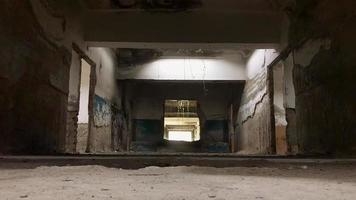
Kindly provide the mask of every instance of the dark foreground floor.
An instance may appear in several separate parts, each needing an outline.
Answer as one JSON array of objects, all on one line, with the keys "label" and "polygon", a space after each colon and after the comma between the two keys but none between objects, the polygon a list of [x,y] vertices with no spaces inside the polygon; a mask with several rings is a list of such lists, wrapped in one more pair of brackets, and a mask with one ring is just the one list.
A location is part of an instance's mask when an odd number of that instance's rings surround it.
[{"label": "dark foreground floor", "polygon": [[104,155],[91,155],[69,156],[0,156],[0,168],[4,169],[9,168],[33,168],[41,166],[73,166],[96,165],[100,165],[108,167],[128,169],[137,169],[152,166],[166,167],[173,166],[199,166],[223,168],[228,167],[271,167],[288,168],[295,165],[300,165],[317,166],[321,165],[326,166],[334,166],[338,165],[347,166],[356,166],[356,158],[344,159],[320,158],[281,157],[275,156],[236,156],[236,154],[191,154],[187,153],[181,154],[158,154],[134,153],[136,154]]},{"label": "dark foreground floor", "polygon": [[[1,157],[0,162],[0,199],[31,199],[35,200],[50,199],[63,199],[67,200],[82,199],[138,199],[142,200],[149,199],[155,200],[159,199],[170,200],[212,199],[217,200],[240,199],[291,200],[295,199],[322,200],[352,200],[356,199],[356,160],[310,159],[253,158],[248,158],[203,156],[199,157],[185,156],[180,157],[172,156],[158,156],[154,157],[136,156],[113,157],[109,156],[100,157],[85,156],[83,157]],[[152,164],[163,165],[199,165],[201,166],[155,167],[150,167],[134,170],[121,169],[120,165],[126,168],[136,168]],[[205,165],[214,165],[222,168],[202,167]]]}]

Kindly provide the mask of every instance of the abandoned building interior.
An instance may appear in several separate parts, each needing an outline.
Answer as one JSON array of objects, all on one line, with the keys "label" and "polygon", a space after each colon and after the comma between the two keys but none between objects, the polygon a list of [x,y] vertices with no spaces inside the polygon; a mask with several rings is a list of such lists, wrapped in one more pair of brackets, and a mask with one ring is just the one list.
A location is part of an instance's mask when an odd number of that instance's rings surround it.
[{"label": "abandoned building interior", "polygon": [[328,1],[322,0],[106,0],[0,0],[0,155],[72,155],[138,155],[155,156],[159,155],[236,156],[279,156],[283,157],[304,156],[351,157],[356,156],[356,49],[356,3],[351,0]]},{"label": "abandoned building interior", "polygon": [[[88,1],[76,2],[31,1],[24,3],[12,3],[2,2],[2,35],[1,100],[2,104],[1,121],[2,138],[1,152],[20,154],[145,152],[191,152],[236,153],[244,155],[283,155],[353,153],[356,149],[354,84],[348,84],[353,71],[348,43],[340,40],[348,36],[350,31],[337,32],[344,35],[324,35],[305,28],[300,15],[305,13],[295,13],[295,19],[287,19],[293,4],[263,1],[219,2],[181,1],[192,4],[177,4],[172,8],[160,1],[146,9],[147,3],[138,4],[133,1]],[[172,140],[168,136],[178,131],[183,136],[188,134],[192,141]],[[141,26],[139,20],[155,21],[154,27]],[[12,21],[17,19],[19,25],[12,25]],[[345,30],[353,26],[344,25]],[[325,17],[320,20],[333,20]],[[335,10],[335,19],[339,13]],[[214,28],[208,25],[213,22]]]}]

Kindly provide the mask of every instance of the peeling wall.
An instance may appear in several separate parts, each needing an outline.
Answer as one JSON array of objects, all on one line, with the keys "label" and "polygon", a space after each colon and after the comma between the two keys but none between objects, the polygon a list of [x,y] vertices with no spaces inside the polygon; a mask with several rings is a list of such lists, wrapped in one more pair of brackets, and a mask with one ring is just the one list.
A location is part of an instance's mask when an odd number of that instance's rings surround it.
[{"label": "peeling wall", "polygon": [[122,122],[121,118],[123,117],[118,114],[121,107],[121,99],[119,95],[119,91],[115,77],[117,65],[117,59],[113,50],[108,48],[89,48],[89,55],[96,64],[96,81],[94,103],[93,111],[94,119],[93,124],[91,124],[90,147],[90,152],[111,152],[118,149],[117,142],[113,140],[118,138],[118,130],[113,127],[123,126],[116,123]]},{"label": "peeling wall", "polygon": [[[73,79],[76,79],[81,74],[86,73],[85,77],[88,77],[88,73],[90,72],[91,79],[95,79],[95,85],[90,82],[90,87],[86,92],[81,91],[80,96],[80,108],[85,111],[89,111],[89,117],[87,112],[79,113],[79,99],[77,98],[79,95],[79,90],[74,88],[79,87],[78,82],[72,81],[74,82],[70,89],[74,91],[69,100],[71,107],[68,111],[67,130],[67,144],[69,145],[65,152],[70,153],[84,153],[86,150],[92,153],[99,152],[111,152],[120,148],[117,141],[119,132],[118,127],[120,127],[119,121],[120,115],[121,103],[118,91],[119,91],[115,77],[117,65],[117,59],[115,53],[110,48],[89,48],[87,55],[95,67],[86,66],[90,71],[86,71],[74,70],[81,67],[74,65],[77,61],[73,59],[72,61],[72,65],[74,72]],[[88,108],[88,96],[87,92],[89,92],[89,100],[91,100],[93,105]],[[85,129],[85,123],[89,123],[89,130]],[[89,85],[88,80],[85,84],[88,89]],[[91,99],[91,91],[94,98]],[[82,63],[86,63],[83,58]],[[75,148],[70,144],[74,144]]]},{"label": "peeling wall", "polygon": [[300,153],[316,153],[325,154],[343,152],[351,152],[355,151],[356,128],[355,127],[355,89],[351,76],[356,75],[353,61],[349,60],[351,55],[343,54],[343,50],[330,47],[330,40],[315,40],[305,44],[303,47],[295,51],[295,57],[296,63],[294,71],[294,78],[296,89],[296,115],[298,142],[300,149]]},{"label": "peeling wall", "polygon": [[[46,8],[40,1],[16,1],[0,1],[0,54],[1,58],[0,63],[0,125],[1,133],[0,152],[24,153],[22,152],[42,154],[63,151],[65,142],[67,101],[68,97],[68,88],[71,59],[71,53],[69,39],[71,31],[69,27],[73,21],[58,14],[49,3]],[[70,5],[78,10],[77,15],[81,10],[75,2]]]},{"label": "peeling wall", "polygon": [[355,38],[356,30],[356,5],[355,1],[349,0],[333,1],[309,0],[300,0],[297,4],[291,16],[290,43],[295,44],[306,38],[307,42],[295,49],[293,53],[295,62],[293,74],[296,94],[296,108],[295,106],[298,145],[300,149],[300,153],[307,154],[315,154],[356,153],[356,128],[355,124],[356,118],[356,85],[354,82],[356,75],[356,59],[355,50],[356,42]]},{"label": "peeling wall", "polygon": [[64,152],[74,152],[76,151],[77,139],[78,120],[79,108],[79,101],[80,93],[79,95],[80,85],[81,57],[73,49],[72,52],[72,59],[70,68],[69,81],[68,101],[67,108],[67,114],[66,135]]},{"label": "peeling wall", "polygon": [[287,126],[285,103],[285,95],[286,85],[284,77],[285,75],[285,71],[284,62],[280,62],[273,66],[271,66],[273,69],[273,94],[274,116],[275,129],[276,149],[276,154],[281,155],[285,155],[288,153],[287,138],[286,130]]},{"label": "peeling wall", "polygon": [[274,152],[272,145],[273,141],[272,133],[271,104],[271,100],[269,95],[270,89],[268,79],[268,72],[267,67],[278,55],[278,51],[271,49],[261,49],[255,51],[247,63],[247,75],[249,79],[246,82],[242,97],[236,125],[237,126],[236,130],[238,146],[238,151],[243,154],[266,154]]},{"label": "peeling wall", "polygon": [[[78,126],[79,96],[80,59],[82,55],[76,54],[72,49],[73,42],[91,59],[96,63],[97,77],[98,84],[95,89],[95,93],[107,101],[110,106],[111,115],[119,109],[112,105],[120,105],[114,76],[115,72],[114,53],[106,49],[88,49],[84,41],[81,23],[83,12],[83,8],[80,1],[64,0],[59,1],[33,0],[24,1],[20,0],[0,2],[0,95],[0,128],[1,132],[0,153],[11,153],[44,154],[62,152],[75,153],[78,140],[77,131]],[[98,144],[98,148],[93,149],[112,151],[112,135],[111,131],[116,119],[110,118],[110,120],[93,127],[93,137],[102,137],[106,139],[99,139],[103,144]]]},{"label": "peeling wall", "polygon": [[295,104],[296,97],[294,84],[293,77],[294,62],[294,58],[293,54],[291,54],[283,61],[284,71],[284,98],[285,118],[287,122],[286,131],[287,142],[288,148],[288,154],[292,154],[293,155],[298,154],[299,148],[298,144],[296,121],[296,102]]}]

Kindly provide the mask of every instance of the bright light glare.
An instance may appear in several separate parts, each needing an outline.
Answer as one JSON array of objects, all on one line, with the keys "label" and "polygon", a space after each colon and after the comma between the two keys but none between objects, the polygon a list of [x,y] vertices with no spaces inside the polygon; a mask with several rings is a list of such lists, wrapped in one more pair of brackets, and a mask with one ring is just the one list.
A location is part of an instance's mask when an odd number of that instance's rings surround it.
[{"label": "bright light glare", "polygon": [[232,59],[208,58],[204,59],[192,58],[187,59],[185,58],[162,58],[150,63],[146,63],[135,68],[135,71],[132,69],[126,72],[119,70],[119,74],[123,77],[120,79],[142,79],[165,80],[246,80],[245,73],[245,68],[243,62],[237,57],[236,61]]},{"label": "bright light glare", "polygon": [[183,141],[190,142],[194,141],[192,139],[192,132],[190,131],[169,131],[168,134],[168,140],[173,141]]}]

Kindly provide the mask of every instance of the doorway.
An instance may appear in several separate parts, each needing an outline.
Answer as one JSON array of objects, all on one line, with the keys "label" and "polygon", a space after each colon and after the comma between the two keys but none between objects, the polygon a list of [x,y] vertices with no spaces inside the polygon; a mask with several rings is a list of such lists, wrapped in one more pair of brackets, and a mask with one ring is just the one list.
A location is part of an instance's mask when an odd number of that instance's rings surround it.
[{"label": "doorway", "polygon": [[198,102],[194,100],[165,100],[164,111],[164,139],[169,141],[173,141],[194,142],[200,140],[200,122],[199,117],[197,112]]},{"label": "doorway", "polygon": [[79,94],[79,106],[78,119],[77,136],[77,140],[76,151],[80,153],[84,153],[86,150],[88,144],[89,128],[89,109],[90,77],[91,68],[90,64],[83,59],[81,59],[80,87]]},{"label": "doorway", "polygon": [[90,138],[90,125],[93,120],[93,105],[94,93],[96,82],[96,64],[75,44],[73,44],[72,57],[72,61],[70,69],[68,100],[67,113],[67,123],[64,153],[82,153],[87,152],[90,148],[91,141]]}]

